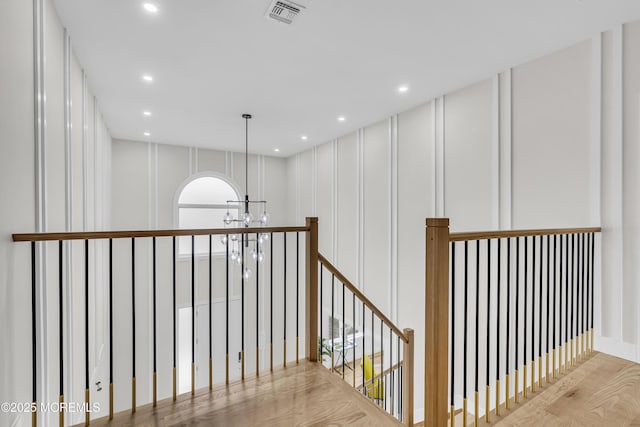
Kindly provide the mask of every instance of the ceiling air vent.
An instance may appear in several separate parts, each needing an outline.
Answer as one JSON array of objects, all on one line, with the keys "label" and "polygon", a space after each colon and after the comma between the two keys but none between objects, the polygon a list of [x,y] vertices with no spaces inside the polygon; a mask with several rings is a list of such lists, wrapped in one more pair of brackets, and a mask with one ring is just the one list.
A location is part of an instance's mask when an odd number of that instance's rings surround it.
[{"label": "ceiling air vent", "polygon": [[292,23],[294,19],[298,16],[305,7],[305,6],[296,3],[291,1],[285,0],[273,0],[270,5],[265,16],[283,23],[290,24]]}]

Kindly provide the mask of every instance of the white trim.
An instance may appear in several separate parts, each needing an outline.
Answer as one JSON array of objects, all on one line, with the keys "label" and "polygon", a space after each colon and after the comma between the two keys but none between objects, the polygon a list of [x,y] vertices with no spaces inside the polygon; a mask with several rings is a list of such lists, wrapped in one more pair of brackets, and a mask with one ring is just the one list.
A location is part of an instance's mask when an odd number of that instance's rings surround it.
[{"label": "white trim", "polygon": [[318,177],[318,165],[317,146],[314,146],[311,151],[312,157],[312,170],[311,177],[312,183],[311,181],[312,187],[311,208],[312,216],[317,217],[317,209]]},{"label": "white trim", "polygon": [[364,151],[365,129],[360,127],[357,132],[357,137],[356,141],[357,149],[357,239],[358,243],[357,248],[357,272],[356,276],[357,284],[360,290],[364,290],[364,254],[365,250],[364,243],[364,185]]},{"label": "white trim", "polygon": [[437,217],[437,195],[438,191],[437,186],[438,181],[437,152],[437,125],[436,127],[437,119],[437,98],[434,98],[431,102],[432,109],[431,113],[432,125],[431,145],[432,157],[431,167],[432,171],[432,178],[433,184],[431,206],[428,214],[432,217]]},{"label": "white trim", "polygon": [[160,225],[159,224],[159,188],[158,184],[159,180],[159,175],[158,171],[159,167],[159,147],[157,143],[154,143],[154,172],[155,194],[155,201],[154,205],[155,211],[154,225],[157,229]]},{"label": "white trim", "polygon": [[88,187],[88,135],[87,112],[87,79],[85,70],[82,70],[82,149],[83,163],[82,167],[83,181],[83,231],[88,231],[88,217],[87,213]]},{"label": "white trim", "polygon": [[338,222],[339,202],[338,192],[339,184],[339,164],[338,143],[338,139],[335,139],[331,142],[332,146],[332,157],[333,161],[332,180],[332,222],[333,226],[332,235],[332,240],[333,244],[332,249],[332,260],[338,268],[339,267],[338,260],[338,246],[339,226]]},{"label": "white trim", "polygon": [[595,334],[594,339],[594,349],[600,352],[622,358],[636,363],[640,363],[640,346],[625,342],[616,339]]},{"label": "white trim", "polygon": [[445,122],[445,97],[441,96],[436,101],[436,129],[437,127],[435,148],[436,156],[436,217],[444,217],[446,212],[445,203],[445,128],[444,130]]},{"label": "white trim", "polygon": [[497,74],[492,77],[492,97],[491,101],[492,115],[492,121],[491,166],[491,183],[492,195],[491,212],[492,228],[496,229],[500,229],[500,177],[501,173],[500,150],[500,86],[499,75]]},{"label": "white trim", "polygon": [[301,211],[300,188],[300,154],[296,154],[295,159],[295,205],[296,203],[295,210],[295,218],[294,223],[301,223]]},{"label": "white trim", "polygon": [[189,157],[188,158],[188,162],[189,174],[190,176],[194,174],[193,159],[194,156],[193,151],[193,147],[189,147],[188,150]]},{"label": "white trim", "polygon": [[[620,25],[613,30],[613,68],[612,72],[614,80],[613,95],[613,108],[612,117],[613,143],[616,148],[616,152],[617,156],[616,160],[619,166],[619,173],[616,180],[616,189],[619,193],[620,206],[616,206],[618,224],[619,228],[613,232],[618,236],[619,247],[618,248],[620,256],[616,260],[616,264],[618,269],[619,285],[619,303],[618,307],[624,307],[624,291],[623,287],[624,279],[624,264],[623,257],[625,244],[624,221],[624,193],[625,189],[624,176],[624,123],[623,119],[624,115],[624,26]],[[620,329],[617,338],[621,341],[623,340],[624,318],[624,310],[618,311]],[[600,286],[597,296],[601,298],[602,291]]]},{"label": "white trim", "polygon": [[499,172],[499,198],[500,202],[499,213],[499,229],[512,229],[512,113],[512,96],[511,69],[507,69],[499,78],[499,97],[498,101],[499,115]]},{"label": "white trim", "polygon": [[146,143],[147,147],[147,225],[148,229],[153,229],[153,219],[152,221],[153,213],[153,195],[154,195],[152,171],[152,148],[151,143]]},{"label": "white trim", "polygon": [[[33,6],[34,56],[34,130],[35,156],[34,160],[35,182],[35,204],[36,232],[47,232],[46,142],[46,54],[45,31],[46,3],[42,0],[34,0]],[[47,257],[44,249],[45,243],[36,244],[36,322],[38,326],[37,332],[36,363],[37,376],[36,389],[36,398],[38,402],[50,401],[49,380],[47,373],[48,350],[49,344],[47,299]]]},{"label": "white trim", "polygon": [[389,186],[390,203],[389,206],[389,219],[390,223],[389,232],[389,240],[390,246],[389,250],[390,270],[389,305],[390,303],[391,320],[397,323],[399,310],[398,301],[398,166],[398,115],[394,115],[389,120],[389,157],[390,163]]},{"label": "white trim", "polygon": [[199,148],[197,147],[193,147],[193,171],[194,173],[198,173],[199,171]]},{"label": "white trim", "polygon": [[174,194],[172,205],[173,209],[173,224],[174,228],[178,228],[179,223],[178,218],[178,203],[180,195],[184,188],[190,183],[198,178],[207,177],[214,177],[222,180],[231,186],[235,192],[240,201],[240,193],[238,189],[239,188],[236,182],[228,176],[216,171],[203,171],[198,173],[190,175],[189,177],[185,178],[177,188]]},{"label": "white trim", "polygon": [[[73,225],[73,161],[71,140],[72,120],[71,81],[71,58],[72,54],[71,39],[65,27],[64,32],[64,114],[65,126],[64,131],[65,145],[65,231],[72,231]],[[72,248],[69,241],[64,246],[65,265],[64,284],[65,317],[66,323],[64,330],[65,336],[65,351],[64,356],[68,367],[75,367],[73,350],[74,346],[73,337],[73,311],[72,286],[71,276],[73,271]],[[65,381],[64,394],[71,396],[74,382],[73,369],[65,369]]]},{"label": "white trim", "polygon": [[591,170],[589,187],[591,191],[590,217],[591,225],[598,226],[601,224],[601,214],[600,210],[601,202],[601,168],[602,146],[602,34],[600,33],[592,39],[592,62],[591,66],[592,82],[591,122],[590,169]]}]

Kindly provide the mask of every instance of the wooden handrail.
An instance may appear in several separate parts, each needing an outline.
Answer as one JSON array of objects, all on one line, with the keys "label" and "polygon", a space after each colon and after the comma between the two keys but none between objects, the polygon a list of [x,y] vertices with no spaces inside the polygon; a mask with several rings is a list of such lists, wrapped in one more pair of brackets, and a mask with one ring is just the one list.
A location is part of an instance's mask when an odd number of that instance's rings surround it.
[{"label": "wooden handrail", "polygon": [[481,240],[501,238],[534,236],[555,235],[590,233],[601,232],[601,227],[589,227],[587,228],[575,228],[553,229],[539,229],[517,230],[506,230],[502,231],[498,230],[492,231],[467,232],[451,233],[449,235],[449,241],[462,241]]},{"label": "wooden handrail", "polygon": [[409,342],[407,336],[390,320],[385,316],[383,312],[379,309],[356,287],[334,266],[321,254],[319,252],[318,257],[319,262],[325,266],[328,270],[354,294],[375,314],[388,326],[393,330],[395,334],[401,338],[405,343]]},{"label": "wooden handrail", "polygon": [[372,384],[377,380],[378,380],[394,371],[398,370],[399,368],[404,366],[404,363],[405,362],[401,361],[392,366],[393,367],[388,368],[381,373],[376,375],[370,379],[365,381],[364,385],[360,384],[356,387],[358,391],[362,391],[364,387],[365,387]]},{"label": "wooden handrail", "polygon": [[308,226],[291,226],[287,227],[264,227],[201,229],[178,229],[156,230],[136,230],[114,231],[76,232],[32,233],[20,234],[12,234],[13,242],[57,241],[62,240],[83,240],[129,238],[160,237],[175,236],[208,235],[243,234],[260,233],[283,232],[306,232],[310,230]]}]

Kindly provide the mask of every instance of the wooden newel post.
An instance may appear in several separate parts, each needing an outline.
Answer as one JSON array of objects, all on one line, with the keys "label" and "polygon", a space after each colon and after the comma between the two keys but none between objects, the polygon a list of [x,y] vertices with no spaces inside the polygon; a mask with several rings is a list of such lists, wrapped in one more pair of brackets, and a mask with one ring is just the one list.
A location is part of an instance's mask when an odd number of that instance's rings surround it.
[{"label": "wooden newel post", "polygon": [[425,355],[424,426],[430,426],[445,427],[448,419],[447,395],[448,389],[448,344],[449,272],[449,218],[439,218],[437,219],[426,219],[426,284],[425,294],[426,298],[425,309]]},{"label": "wooden newel post", "polygon": [[403,405],[403,410],[402,419],[407,426],[413,426],[414,422],[414,341],[414,330],[408,328],[403,330],[404,335],[407,337],[407,342],[404,342],[404,359],[403,363],[405,368],[403,382],[403,394],[406,404]]},{"label": "wooden newel post", "polygon": [[305,297],[306,318],[305,322],[306,342],[306,354],[309,361],[318,362],[318,217],[306,217],[306,225],[309,229],[306,238],[306,288]]}]

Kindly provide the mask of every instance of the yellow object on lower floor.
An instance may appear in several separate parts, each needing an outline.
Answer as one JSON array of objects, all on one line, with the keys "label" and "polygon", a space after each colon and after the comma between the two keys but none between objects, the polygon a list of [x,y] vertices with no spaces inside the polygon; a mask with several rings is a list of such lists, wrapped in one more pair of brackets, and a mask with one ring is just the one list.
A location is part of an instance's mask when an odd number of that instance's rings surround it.
[{"label": "yellow object on lower floor", "polygon": [[366,394],[369,398],[378,400],[383,399],[384,395],[384,386],[379,378],[372,380],[379,375],[374,371],[372,362],[368,355],[364,354],[362,359],[364,364],[363,368],[365,383]]}]

